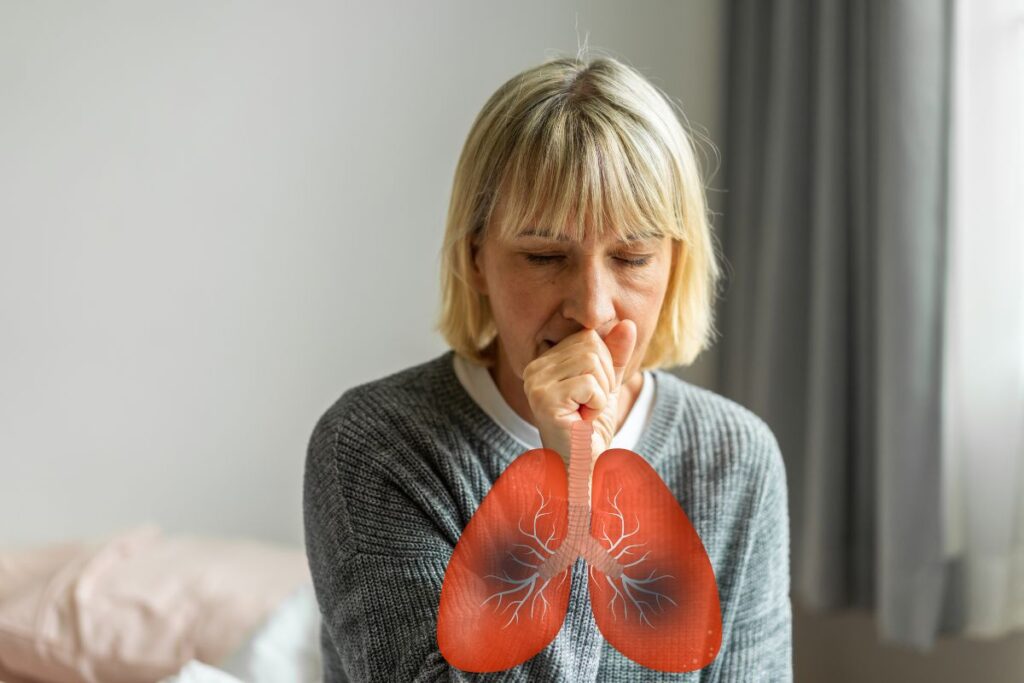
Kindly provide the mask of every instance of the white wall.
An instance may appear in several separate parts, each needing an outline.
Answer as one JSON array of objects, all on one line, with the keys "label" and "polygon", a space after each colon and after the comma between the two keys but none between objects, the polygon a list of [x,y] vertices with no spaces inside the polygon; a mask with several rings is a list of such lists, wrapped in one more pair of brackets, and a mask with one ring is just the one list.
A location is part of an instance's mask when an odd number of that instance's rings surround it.
[{"label": "white wall", "polygon": [[432,329],[438,301],[438,254],[455,160],[475,114],[501,82],[552,53],[575,54],[579,41],[626,59],[683,102],[690,119],[719,140],[720,7],[714,2],[387,2],[4,3],[0,8],[0,518],[0,546],[112,533],[142,521],[153,521],[169,532],[225,534],[301,544],[301,478],[307,440],[316,418],[347,388],[430,358],[447,348]]}]

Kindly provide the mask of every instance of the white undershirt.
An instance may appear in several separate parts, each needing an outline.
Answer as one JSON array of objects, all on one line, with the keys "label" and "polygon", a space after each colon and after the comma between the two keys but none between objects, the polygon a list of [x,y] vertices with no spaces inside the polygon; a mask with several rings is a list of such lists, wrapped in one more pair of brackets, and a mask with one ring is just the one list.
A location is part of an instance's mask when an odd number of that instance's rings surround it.
[{"label": "white undershirt", "polygon": [[[461,384],[482,410],[515,439],[529,449],[543,447],[538,429],[525,420],[512,409],[501,394],[487,368],[471,363],[455,352],[453,362],[455,372]],[[642,373],[643,378],[641,390],[622,427],[614,436],[610,447],[634,450],[649,420],[655,392],[655,382],[648,369]]]}]

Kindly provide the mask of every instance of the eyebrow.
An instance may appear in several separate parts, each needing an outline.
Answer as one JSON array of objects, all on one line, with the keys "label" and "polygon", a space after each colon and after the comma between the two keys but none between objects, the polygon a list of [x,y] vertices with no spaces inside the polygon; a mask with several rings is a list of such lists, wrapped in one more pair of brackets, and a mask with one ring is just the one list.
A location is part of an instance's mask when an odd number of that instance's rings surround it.
[{"label": "eyebrow", "polygon": [[[570,239],[563,235],[556,236],[533,229],[528,229],[516,235],[515,239],[520,239],[530,237],[536,237],[544,239],[562,242],[566,242]],[[662,234],[655,232],[645,232],[635,236],[628,236],[624,238],[620,238],[616,241],[621,244],[626,244],[638,242],[651,239],[657,239],[662,237]]]}]

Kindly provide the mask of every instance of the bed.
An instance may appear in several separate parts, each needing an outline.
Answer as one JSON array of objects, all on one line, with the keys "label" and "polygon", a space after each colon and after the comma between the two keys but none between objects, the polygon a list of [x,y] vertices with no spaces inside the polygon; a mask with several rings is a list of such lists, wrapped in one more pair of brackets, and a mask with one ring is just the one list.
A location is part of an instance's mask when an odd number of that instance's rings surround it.
[{"label": "bed", "polygon": [[322,677],[319,644],[320,618],[303,550],[247,539],[228,539],[166,533],[154,524],[142,524],[100,539],[71,541],[38,546],[0,549],[0,681],[11,683],[224,683],[275,681],[319,681]]}]

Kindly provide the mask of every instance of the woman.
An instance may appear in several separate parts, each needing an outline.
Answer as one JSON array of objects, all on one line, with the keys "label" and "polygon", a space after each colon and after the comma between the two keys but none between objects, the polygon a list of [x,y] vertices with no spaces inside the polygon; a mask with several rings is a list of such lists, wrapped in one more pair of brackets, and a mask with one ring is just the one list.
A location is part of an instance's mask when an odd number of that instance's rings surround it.
[{"label": "woman", "polygon": [[[511,79],[493,94],[472,126],[455,173],[442,257],[443,302],[438,328],[452,349],[423,363],[348,390],[318,421],[310,439],[304,483],[304,514],[307,551],[323,621],[322,644],[326,680],[772,681],[792,679],[787,496],[784,466],[773,433],[755,414],[721,396],[688,383],[660,368],[690,363],[711,341],[713,295],[719,274],[699,171],[691,143],[668,99],[633,69],[611,58],[581,59],[552,59]],[[722,643],[716,659],[699,671],[669,675],[634,663],[604,641],[594,622],[582,560],[573,568],[569,612],[555,640],[526,663],[497,673],[471,674],[452,667],[437,650],[437,612],[446,566],[465,527],[497,479],[520,453],[544,446],[567,458],[570,430],[580,419],[593,422],[593,456],[612,446],[640,453],[668,486],[700,536],[715,571],[722,616]]]}]

